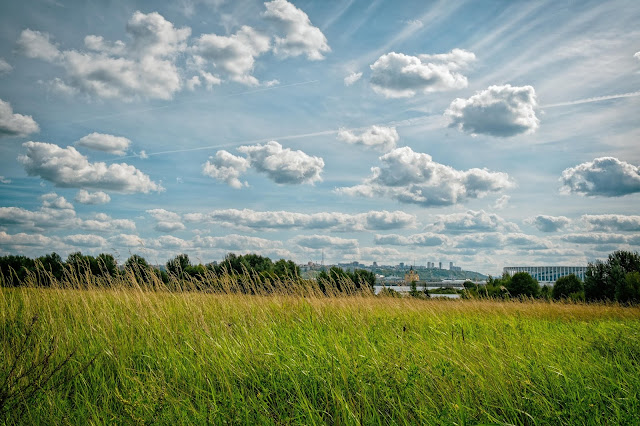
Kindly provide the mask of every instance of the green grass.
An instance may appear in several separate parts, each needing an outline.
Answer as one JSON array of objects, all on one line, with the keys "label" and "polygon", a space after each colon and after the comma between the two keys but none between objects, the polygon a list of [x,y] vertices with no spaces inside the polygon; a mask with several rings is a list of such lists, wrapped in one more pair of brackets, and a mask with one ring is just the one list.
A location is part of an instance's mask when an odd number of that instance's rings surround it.
[{"label": "green grass", "polygon": [[4,288],[0,290],[0,393],[6,396],[0,410],[0,424],[98,424],[125,423],[182,424],[231,423],[320,424],[636,424],[640,415],[640,309],[620,306],[460,300],[416,300],[411,298],[256,296],[116,289],[98,290]]}]

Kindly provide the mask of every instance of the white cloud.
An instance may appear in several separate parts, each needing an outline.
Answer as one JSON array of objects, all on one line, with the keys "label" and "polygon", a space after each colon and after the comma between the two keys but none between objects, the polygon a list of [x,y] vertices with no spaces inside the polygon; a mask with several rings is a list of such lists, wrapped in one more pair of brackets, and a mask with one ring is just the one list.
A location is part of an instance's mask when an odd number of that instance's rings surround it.
[{"label": "white cloud", "polygon": [[50,40],[50,35],[29,29],[25,29],[21,33],[17,41],[18,49],[22,54],[30,58],[40,59],[51,62],[56,60],[62,55],[58,49]]},{"label": "white cloud", "polygon": [[32,133],[39,132],[39,125],[31,118],[33,117],[19,114],[14,114],[11,106],[9,102],[6,102],[0,99],[0,137],[4,137],[25,136]]},{"label": "white cloud", "polygon": [[[248,26],[244,26],[231,36],[221,36],[214,34],[203,34],[196,41],[191,50],[198,58],[195,62],[201,66],[207,61],[210,61],[216,70],[223,73],[233,81],[252,86],[258,85],[259,81],[252,75],[256,57],[270,50],[270,42],[269,37],[260,33]],[[221,83],[219,78],[207,73],[202,73],[203,77],[209,86]]]},{"label": "white cloud", "polygon": [[468,99],[456,98],[445,112],[445,116],[449,118],[451,127],[456,127],[461,131],[473,134],[486,134],[499,137],[508,137],[524,133],[533,133],[539,127],[539,120],[534,112],[537,105],[535,90],[532,86],[524,86],[520,87],[507,84],[502,86],[491,86],[487,89],[477,93]]},{"label": "white cloud", "polygon": [[287,35],[283,37],[275,37],[274,53],[283,57],[293,57],[302,55],[306,55],[309,60],[320,60],[324,59],[323,54],[331,51],[326,38],[319,28],[313,26],[306,13],[285,0],[275,0],[265,3],[266,10],[263,14],[263,16],[275,23],[279,30]]},{"label": "white cloud", "polygon": [[616,232],[635,232],[640,231],[640,216],[636,215],[602,214],[604,215],[583,215],[581,218],[582,221],[588,224],[591,229]]},{"label": "white cloud", "polygon": [[444,215],[437,215],[433,224],[429,228],[439,232],[456,233],[485,232],[518,232],[519,228],[515,223],[509,222],[503,218],[493,213],[488,213],[483,210],[478,211],[468,210],[467,212],[461,213],[455,213]]},{"label": "white cloud", "polygon": [[68,93],[81,92],[97,97],[118,99],[129,101],[138,96],[161,99],[170,99],[182,86],[181,76],[176,64],[177,53],[186,50],[186,41],[192,31],[187,27],[178,29],[156,12],[145,14],[138,11],[131,16],[126,28],[131,40],[131,44],[126,44],[121,41],[107,42],[101,37],[90,35],[85,38],[86,51],[71,50],[61,51],[51,43],[49,34],[24,29],[18,41],[19,50],[27,56],[40,59],[60,65],[66,72],[66,80],[57,79],[54,86]]},{"label": "white cloud", "polygon": [[64,197],[60,197],[54,193],[51,193],[41,196],[42,203],[38,211],[27,210],[19,207],[0,207],[0,224],[13,226],[18,226],[30,229],[41,230],[49,228],[69,226],[76,223],[76,214],[74,208]]},{"label": "white cloud", "polygon": [[181,221],[180,215],[174,212],[168,211],[164,209],[151,209],[146,212],[155,218],[156,224],[154,228],[158,231],[165,232],[171,232],[175,231],[184,230],[185,228],[184,224]]},{"label": "white cloud", "polygon": [[4,231],[0,231],[0,246],[7,246],[13,250],[26,246],[51,247],[52,243],[52,239],[42,235],[21,233],[13,234],[9,234]]},{"label": "white cloud", "polygon": [[617,197],[640,192],[640,167],[625,162],[613,157],[602,157],[594,159],[592,162],[585,162],[574,167],[565,169],[560,180],[563,185],[561,191],[567,193],[576,193],[589,196]]},{"label": "white cloud", "polygon": [[416,226],[416,216],[400,211],[389,212],[385,211],[370,211],[366,213],[350,214],[335,212],[325,212],[308,214],[284,211],[256,211],[248,209],[239,210],[235,209],[227,209],[223,210],[216,210],[206,213],[194,213],[184,215],[185,220],[192,222],[202,222],[245,229],[266,230],[289,229],[321,229],[343,231],[384,230],[406,228]]},{"label": "white cloud", "polygon": [[[621,244],[628,243],[633,237],[621,234],[591,232],[593,233],[577,233],[564,235],[560,238],[564,241],[577,244]],[[635,237],[636,241],[640,240],[640,238]]]},{"label": "white cloud", "polygon": [[389,127],[373,125],[358,135],[347,129],[340,129],[337,135],[337,139],[352,144],[356,144],[375,149],[383,152],[387,152],[395,148],[398,141],[399,137],[395,127]]},{"label": "white cloud", "polygon": [[188,90],[193,91],[194,91],[196,87],[200,86],[202,84],[199,77],[197,76],[192,76],[191,78],[187,80],[185,84]]},{"label": "white cloud", "polygon": [[215,157],[209,157],[209,159],[202,167],[202,171],[204,175],[211,177],[217,180],[226,182],[230,186],[237,189],[241,189],[244,186],[248,186],[247,182],[241,182],[239,178],[248,168],[250,164],[247,159],[234,155],[224,150],[221,150],[216,153]]},{"label": "white cloud", "polygon": [[557,232],[571,223],[570,219],[564,216],[559,216],[537,215],[537,216],[526,219],[525,223],[534,225],[539,231],[544,232]]},{"label": "white cloud", "polygon": [[275,241],[260,238],[234,234],[221,237],[202,236],[196,236],[193,240],[193,246],[203,248],[219,248],[227,250],[249,251],[256,250],[267,250],[281,248],[283,243]]},{"label": "white cloud", "polygon": [[299,184],[306,183],[313,184],[314,182],[323,180],[320,176],[324,166],[324,162],[322,158],[308,155],[300,150],[293,151],[289,148],[283,148],[277,141],[271,141],[264,145],[258,144],[250,146],[241,146],[237,150],[247,155],[247,158],[253,168],[262,173],[266,174],[270,179],[279,184]]},{"label": "white cloud", "polygon": [[80,220],[78,226],[91,231],[106,232],[110,232],[116,230],[135,230],[136,227],[134,221],[127,219],[115,219],[104,213],[96,213],[92,219]]},{"label": "white cloud", "polygon": [[38,176],[53,183],[59,187],[96,189],[114,191],[124,193],[147,193],[152,191],[159,192],[164,190],[161,185],[155,183],[144,173],[132,166],[125,163],[107,165],[103,162],[91,163],[73,147],[62,148],[54,144],[30,141],[23,144],[27,151],[26,155],[21,155],[17,158],[30,176]]},{"label": "white cloud", "polygon": [[94,132],[83,137],[75,143],[75,145],[91,149],[110,153],[116,155],[124,156],[130,145],[131,141],[127,138]]},{"label": "white cloud", "polygon": [[0,207],[0,225],[9,225],[13,227],[17,226],[31,230],[42,231],[49,229],[62,228],[76,229],[83,228],[91,231],[108,232],[115,230],[135,230],[135,223],[127,219],[114,219],[103,213],[96,214],[90,219],[82,219],[77,217],[73,205],[64,198],[54,193],[49,193],[40,197],[42,204],[38,210],[32,211],[17,207]]},{"label": "white cloud", "polygon": [[137,235],[129,234],[120,234],[109,239],[113,242],[112,243],[121,245],[127,247],[144,247],[146,242]]},{"label": "white cloud", "polygon": [[376,235],[374,239],[375,244],[382,245],[412,246],[429,247],[441,246],[448,243],[448,238],[443,235],[427,232],[428,233],[413,234],[408,236],[404,236],[396,234]]},{"label": "white cloud", "polygon": [[354,239],[348,239],[324,235],[311,235],[307,236],[298,236],[290,241],[303,247],[314,249],[326,248],[351,249],[356,249],[359,245],[358,240]]},{"label": "white cloud", "polygon": [[448,54],[411,56],[400,53],[392,52],[383,55],[370,67],[372,71],[370,81],[374,91],[388,98],[399,98],[412,97],[419,93],[426,93],[466,88],[468,84],[466,77],[457,71],[465,67],[476,59],[474,54],[460,49],[455,49]]},{"label": "white cloud", "polygon": [[639,60],[640,60],[640,51],[638,52],[637,52],[633,55],[634,57],[635,58]]},{"label": "white cloud", "polygon": [[79,191],[74,199],[79,203],[92,205],[109,203],[111,200],[110,196],[104,192],[100,191],[94,192],[91,193],[83,189]]},{"label": "white cloud", "polygon": [[482,197],[491,192],[496,192],[514,186],[507,174],[476,168],[465,171],[460,171],[433,161],[428,154],[414,152],[410,147],[402,147],[394,150],[380,157],[384,167],[373,167],[371,176],[361,184],[356,186],[339,188],[338,192],[353,196],[356,195],[369,197],[380,196],[388,197],[404,203],[418,204],[426,207],[451,205],[463,202],[468,199]]},{"label": "white cloud", "polygon": [[0,57],[0,76],[10,73],[13,69],[13,68],[4,58]]},{"label": "white cloud", "polygon": [[344,80],[344,85],[346,86],[350,86],[356,82],[362,77],[363,73],[361,72],[352,72],[352,73],[345,77]]},{"label": "white cloud", "polygon": [[490,233],[476,233],[455,238],[454,247],[458,248],[469,249],[485,248],[492,249],[502,249],[506,247],[511,247],[523,250],[544,250],[552,248],[552,245],[546,240],[533,236],[520,233],[512,233],[504,234],[492,232]]},{"label": "white cloud", "polygon": [[507,206],[509,201],[511,197],[508,195],[502,195],[497,199],[493,206],[493,208],[499,210],[503,210]]},{"label": "white cloud", "polygon": [[77,246],[90,247],[104,247],[108,244],[105,238],[97,235],[89,234],[76,234],[66,236],[62,239],[67,243]]}]

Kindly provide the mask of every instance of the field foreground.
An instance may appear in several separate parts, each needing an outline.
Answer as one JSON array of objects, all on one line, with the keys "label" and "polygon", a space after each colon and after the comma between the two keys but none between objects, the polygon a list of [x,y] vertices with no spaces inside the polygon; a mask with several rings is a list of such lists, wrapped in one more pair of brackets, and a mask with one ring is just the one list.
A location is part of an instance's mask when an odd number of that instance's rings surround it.
[{"label": "field foreground", "polygon": [[609,305],[580,305],[527,302],[425,300],[371,297],[319,298],[273,296],[216,295],[193,292],[176,293],[128,290],[1,289],[0,301],[0,423],[15,424],[153,423],[158,424],[208,423],[459,424],[491,423],[526,424],[631,424],[640,419],[640,309]]}]

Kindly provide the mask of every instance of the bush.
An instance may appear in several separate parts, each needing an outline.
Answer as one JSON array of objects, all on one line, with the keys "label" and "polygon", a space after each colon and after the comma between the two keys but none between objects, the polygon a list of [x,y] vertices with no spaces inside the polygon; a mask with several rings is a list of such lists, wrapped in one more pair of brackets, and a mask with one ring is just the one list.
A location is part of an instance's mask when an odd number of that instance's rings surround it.
[{"label": "bush", "polygon": [[568,298],[575,298],[580,296],[584,297],[584,285],[580,279],[573,274],[571,274],[560,278],[555,282],[552,292],[552,297],[557,300],[557,299]]},{"label": "bush", "polygon": [[529,274],[525,272],[518,272],[512,276],[511,280],[507,283],[506,287],[509,292],[512,296],[518,296],[537,297],[540,292],[540,287],[538,281]]}]

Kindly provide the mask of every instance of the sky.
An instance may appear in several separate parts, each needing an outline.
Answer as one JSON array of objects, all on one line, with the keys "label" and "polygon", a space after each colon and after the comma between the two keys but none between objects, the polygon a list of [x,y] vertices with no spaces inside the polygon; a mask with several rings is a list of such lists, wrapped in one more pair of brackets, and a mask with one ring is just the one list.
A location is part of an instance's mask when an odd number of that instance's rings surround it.
[{"label": "sky", "polygon": [[243,0],[113,1],[30,0],[0,3],[0,255],[21,254],[33,257],[56,251],[64,257],[71,252],[112,253],[122,263],[134,252],[159,265],[181,252],[202,263],[223,259],[227,253],[253,253],[305,263],[313,261],[422,265],[433,262],[496,275],[506,266],[585,265],[616,250],[639,250],[640,238],[640,4],[636,1],[392,1],[388,0],[264,1]]}]

